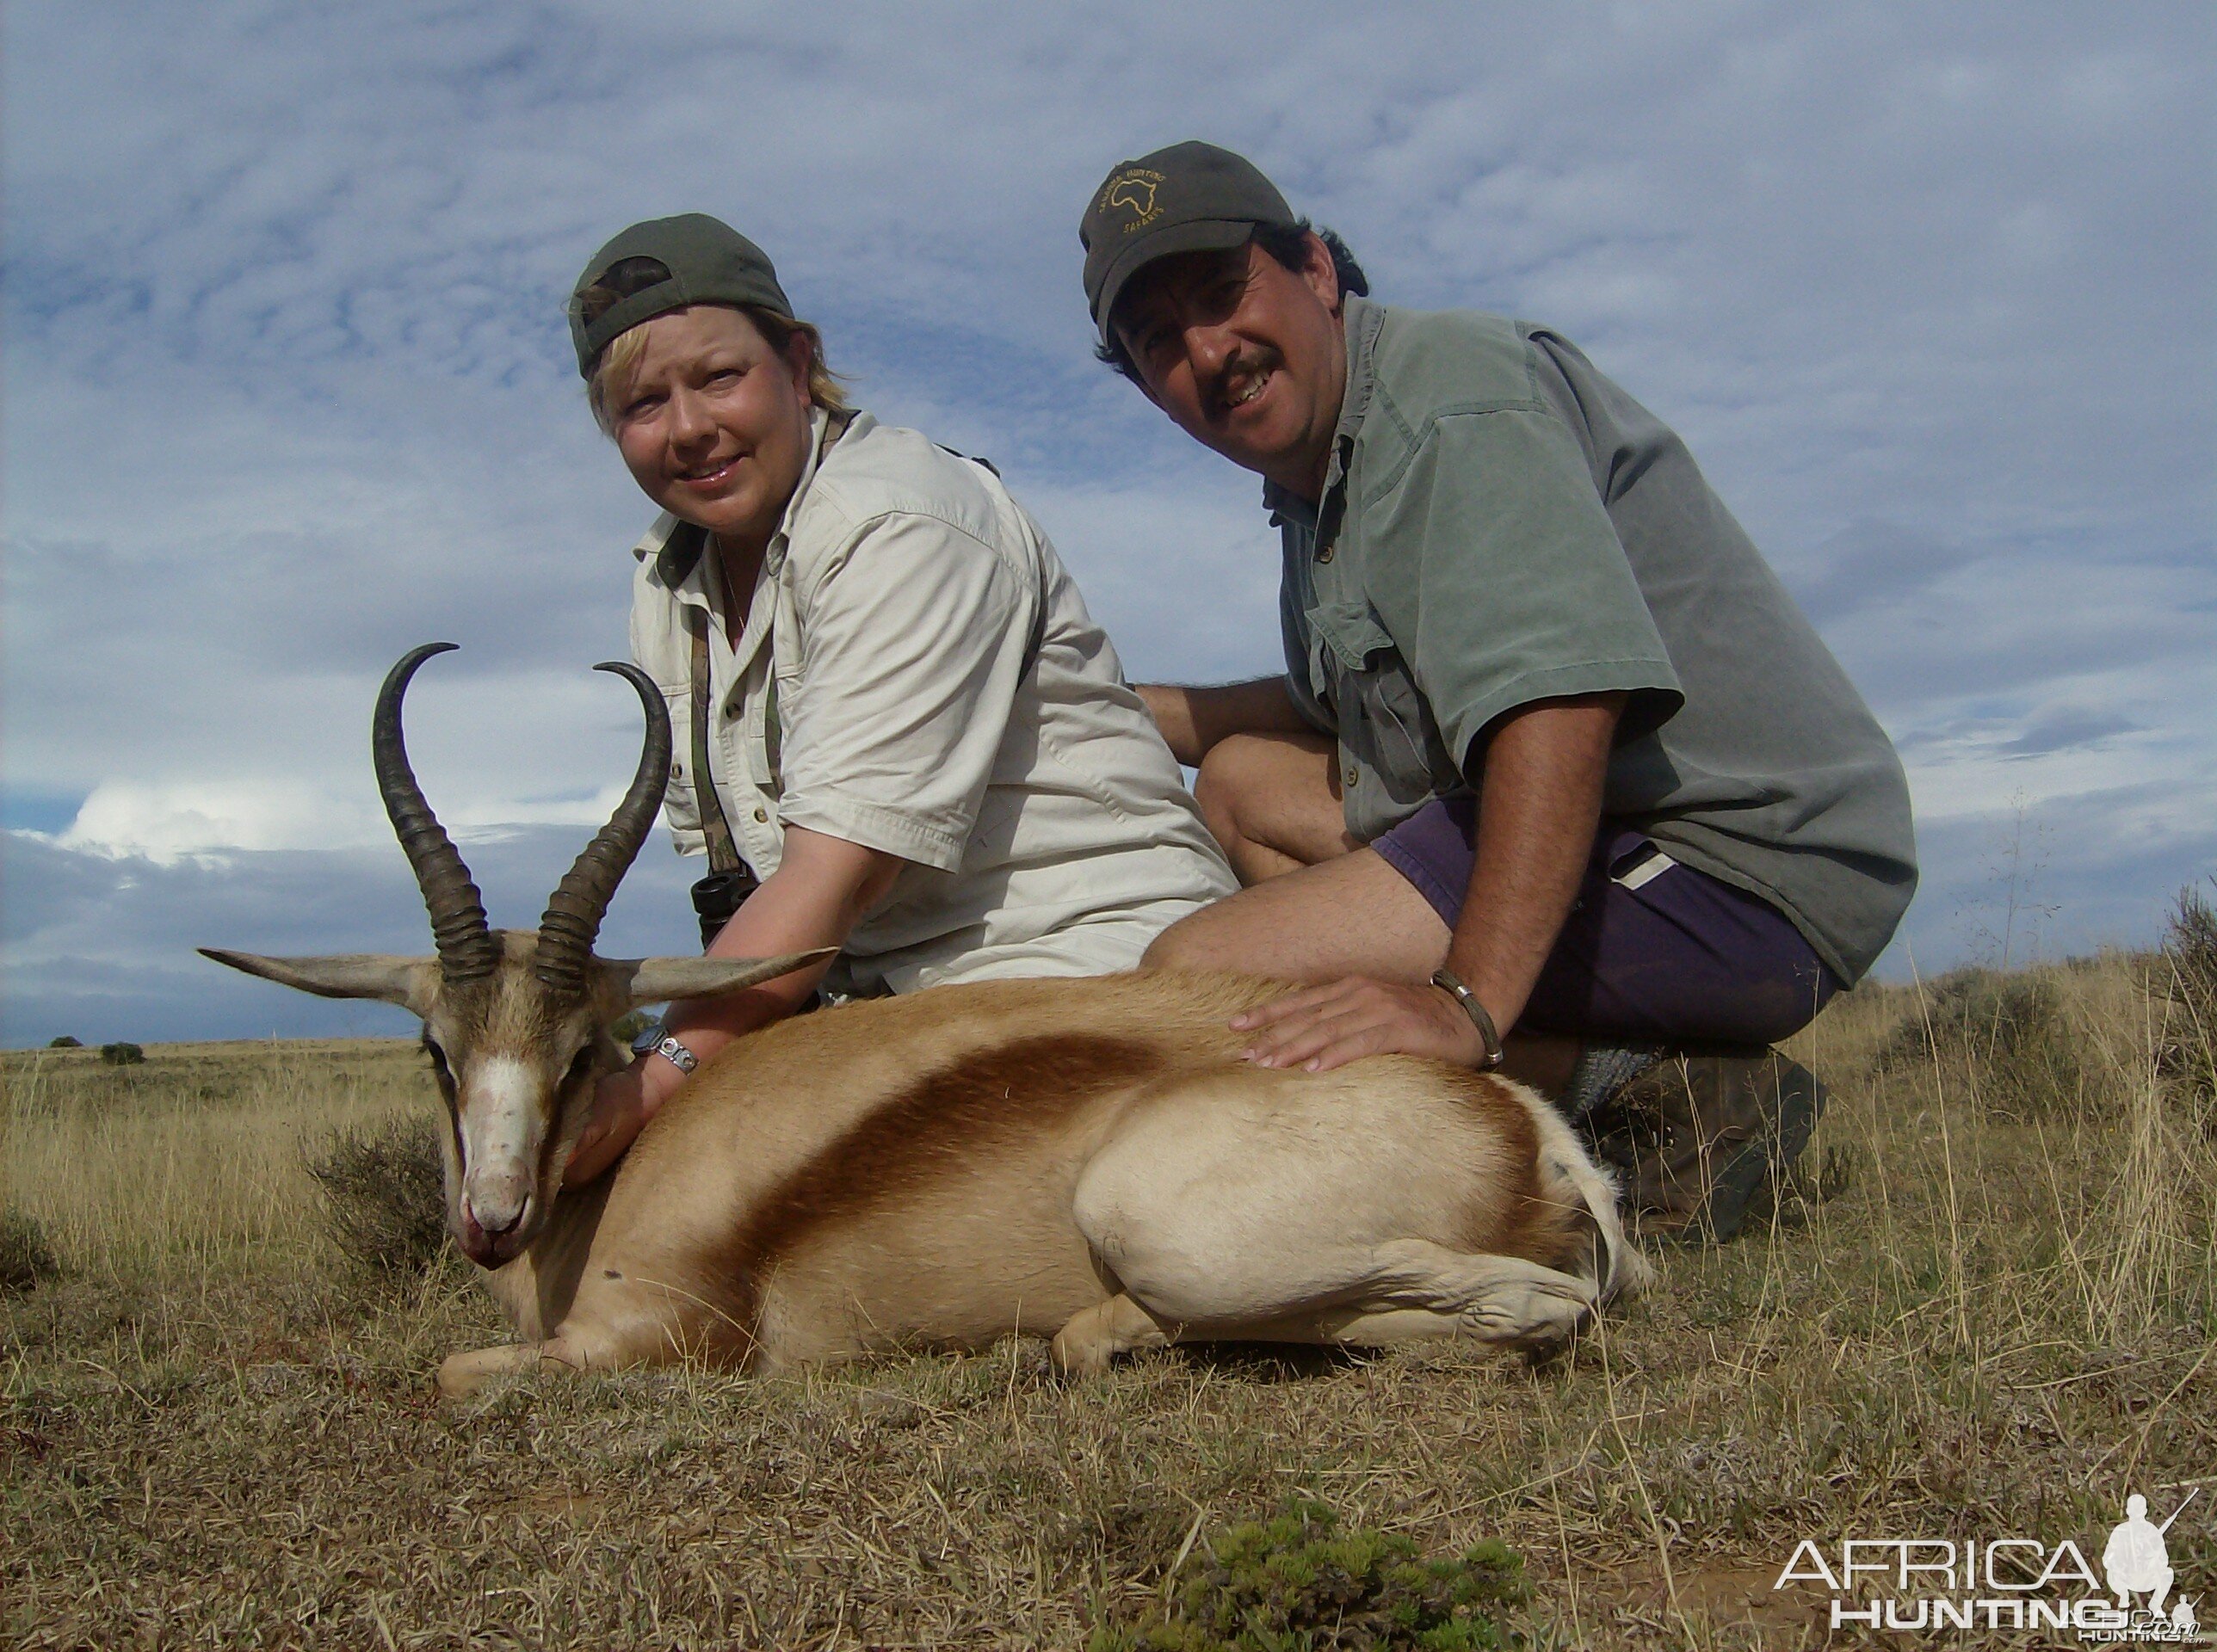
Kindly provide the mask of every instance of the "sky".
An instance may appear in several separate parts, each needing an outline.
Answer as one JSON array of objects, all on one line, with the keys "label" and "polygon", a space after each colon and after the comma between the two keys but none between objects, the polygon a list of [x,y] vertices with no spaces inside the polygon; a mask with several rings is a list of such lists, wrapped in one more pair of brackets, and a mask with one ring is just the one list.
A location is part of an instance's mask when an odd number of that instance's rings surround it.
[{"label": "sky", "polygon": [[[2217,872],[2216,10],[2205,4],[931,5],[222,3],[75,3],[6,10],[0,508],[5,1043],[406,1031],[398,1011],[313,1000],[219,970],[190,949],[427,951],[427,926],[369,779],[367,712],[383,670],[418,641],[462,644],[423,670],[408,706],[418,774],[485,884],[496,922],[525,926],[628,778],[639,749],[634,697],[590,664],[623,655],[631,543],[652,514],[585,410],[561,305],[587,255],[629,221],[689,209],[721,215],[765,247],[864,407],[996,462],[1071,566],[1135,679],[1218,681],[1277,669],[1275,546],[1251,477],[1199,448],[1090,357],[1076,223],[1112,163],[1190,136],[1238,149],[1354,248],[1386,303],[1482,309],[1547,323],[1680,432],[1897,740],[1917,807],[1924,885],[1882,974],[2149,943],[2179,886]],[[657,835],[610,914],[605,951],[687,951],[690,867]]]}]

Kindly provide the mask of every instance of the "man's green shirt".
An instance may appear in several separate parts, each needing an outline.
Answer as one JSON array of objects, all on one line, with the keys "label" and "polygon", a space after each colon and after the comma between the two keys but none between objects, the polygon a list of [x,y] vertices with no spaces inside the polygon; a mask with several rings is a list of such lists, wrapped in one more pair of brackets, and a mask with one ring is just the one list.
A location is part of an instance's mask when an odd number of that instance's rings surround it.
[{"label": "man's green shirt", "polygon": [[1324,492],[1317,506],[1266,486],[1286,555],[1281,603],[1291,693],[1306,716],[1337,737],[1349,831],[1368,842],[1437,797],[1471,793],[1482,776],[1484,733],[1503,716],[1536,700],[1619,690],[1628,696],[1606,780],[1604,815],[1644,831],[1683,863],[1761,897],[1785,913],[1844,981],[1859,979],[1891,937],[1917,884],[1910,806],[1899,759],[1853,686],[1675,435],[1559,336],[1529,324],[1472,312],[1418,313],[1348,298],[1348,381]]}]

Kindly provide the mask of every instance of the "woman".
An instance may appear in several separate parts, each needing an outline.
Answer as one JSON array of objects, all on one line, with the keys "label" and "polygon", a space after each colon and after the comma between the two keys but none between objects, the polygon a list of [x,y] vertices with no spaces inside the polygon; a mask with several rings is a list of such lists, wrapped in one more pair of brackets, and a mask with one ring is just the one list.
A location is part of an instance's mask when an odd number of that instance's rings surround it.
[{"label": "woman", "polygon": [[635,548],[632,653],[669,699],[678,754],[666,808],[681,848],[761,877],[707,947],[718,957],[840,948],[837,959],[726,998],[686,1003],[641,1039],[644,1059],[603,1083],[596,1113],[569,1166],[572,1184],[600,1174],[699,1060],[828,989],[867,994],[994,977],[1094,974],[1134,966],[1157,933],[1238,885],[1183,788],[1179,771],[1052,546],[987,467],[847,408],[814,327],[796,318],[766,255],[718,219],[695,214],[634,225],[600,250],[572,293],[571,324],[593,410],[645,494],[664,512]]}]

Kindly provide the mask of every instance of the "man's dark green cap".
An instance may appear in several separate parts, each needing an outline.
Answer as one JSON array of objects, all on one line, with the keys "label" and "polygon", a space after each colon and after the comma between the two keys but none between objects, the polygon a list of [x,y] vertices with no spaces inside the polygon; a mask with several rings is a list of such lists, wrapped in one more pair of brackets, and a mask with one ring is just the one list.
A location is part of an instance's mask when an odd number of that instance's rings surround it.
[{"label": "man's dark green cap", "polygon": [[1200,141],[1186,141],[1116,165],[1096,193],[1080,224],[1080,240],[1086,252],[1083,278],[1090,311],[1104,342],[1108,340],[1110,318],[1125,286],[1143,267],[1158,258],[1183,252],[1228,250],[1244,244],[1258,225],[1291,226],[1298,221],[1280,191],[1251,163],[1229,151]]},{"label": "man's dark green cap", "polygon": [[703,302],[758,307],[789,320],[796,318],[769,258],[759,247],[719,220],[706,214],[690,213],[638,223],[621,231],[597,251],[576,284],[569,305],[569,318],[581,374],[589,379],[602,350],[619,335],[663,313]]}]

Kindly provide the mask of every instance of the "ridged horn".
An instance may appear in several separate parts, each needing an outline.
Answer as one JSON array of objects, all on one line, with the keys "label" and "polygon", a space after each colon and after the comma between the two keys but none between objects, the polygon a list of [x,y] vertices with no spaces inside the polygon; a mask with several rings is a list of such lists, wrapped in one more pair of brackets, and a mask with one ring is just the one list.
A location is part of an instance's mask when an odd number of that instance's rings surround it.
[{"label": "ridged horn", "polygon": [[639,768],[625,798],[557,888],[541,920],[534,973],[547,987],[573,993],[583,988],[585,967],[610,900],[650,831],[668,786],[673,740],[668,711],[652,677],[629,663],[603,663],[594,669],[625,676],[639,693],[645,712],[645,742]]},{"label": "ridged horn", "polygon": [[490,975],[498,961],[498,946],[491,934],[482,898],[463,860],[423,796],[406,755],[401,716],[402,701],[411,675],[424,660],[459,645],[437,642],[413,649],[392,669],[379,693],[373,723],[373,755],[379,788],[393,829],[413,869],[429,912],[442,977],[448,982],[464,982]]}]

